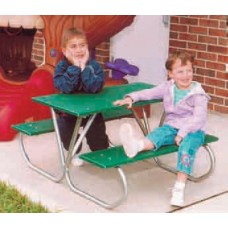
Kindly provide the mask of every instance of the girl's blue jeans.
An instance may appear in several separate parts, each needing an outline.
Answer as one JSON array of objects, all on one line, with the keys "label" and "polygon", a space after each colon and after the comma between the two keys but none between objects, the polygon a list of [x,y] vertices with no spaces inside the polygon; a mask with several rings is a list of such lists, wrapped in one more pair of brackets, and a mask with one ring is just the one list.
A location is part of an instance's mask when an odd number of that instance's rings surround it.
[{"label": "girl's blue jeans", "polygon": [[[203,145],[205,137],[205,133],[203,131],[199,130],[198,131],[191,133],[190,133],[185,137],[183,139],[180,144],[178,151],[177,171],[182,172],[188,175],[192,173],[195,157],[197,150]],[[159,127],[154,130],[147,135],[147,138],[154,144],[155,148],[154,150],[158,150],[161,146],[175,144],[175,140],[174,140],[177,134],[178,130],[168,125],[164,125],[161,127]]]}]

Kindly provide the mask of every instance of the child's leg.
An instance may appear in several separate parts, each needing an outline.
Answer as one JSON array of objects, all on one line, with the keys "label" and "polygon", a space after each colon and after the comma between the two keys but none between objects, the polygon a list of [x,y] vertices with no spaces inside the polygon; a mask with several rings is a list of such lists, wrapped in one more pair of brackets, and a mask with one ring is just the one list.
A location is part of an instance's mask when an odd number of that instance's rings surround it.
[{"label": "child's leg", "polygon": [[[94,151],[108,148],[109,147],[109,143],[107,134],[106,133],[106,127],[105,122],[103,118],[102,114],[98,114],[95,118],[86,135],[87,142],[91,150]],[[88,120],[88,118],[83,121],[83,125],[85,125]]]},{"label": "child's leg", "polygon": [[69,147],[72,136],[74,129],[76,121],[76,117],[71,115],[63,115],[65,116],[60,116],[57,121],[58,123],[59,130],[62,143],[63,143],[64,147],[68,152],[69,148]]},{"label": "child's leg", "polygon": [[133,130],[130,124],[123,124],[120,129],[120,139],[125,151],[128,157],[133,157],[137,155],[137,153],[142,151],[158,149],[159,148],[163,145],[169,145],[174,143],[174,139],[176,134],[176,130],[171,127],[167,125],[162,126],[157,128],[146,137],[142,139],[137,139],[134,135]]},{"label": "child's leg", "polygon": [[170,145],[175,144],[175,138],[177,133],[177,129],[175,129],[172,127],[168,125],[164,125],[156,128],[145,137],[148,139],[152,142],[153,142],[155,148],[153,149],[157,150],[162,146],[166,145]]},{"label": "child's leg", "polygon": [[171,205],[179,206],[183,206],[184,202],[184,191],[188,176],[192,171],[196,153],[199,148],[203,145],[204,141],[205,134],[201,131],[196,131],[198,132],[191,133],[186,136],[181,143],[178,151],[178,155],[177,170],[178,170],[176,182],[173,189],[173,195],[171,201]]},{"label": "child's leg", "polygon": [[181,207],[184,205],[184,192],[187,179],[188,175],[184,173],[178,172],[176,181],[172,190],[172,197],[170,203],[171,205]]},{"label": "child's leg", "polygon": [[[57,121],[58,121],[58,125],[60,133],[61,140],[63,144],[65,150],[68,151],[69,149],[70,143],[75,126],[76,120],[78,119],[74,116],[70,115],[63,115],[65,116],[60,116]],[[81,143],[77,151],[76,150],[76,154],[71,161],[74,166],[80,166],[83,164],[83,160],[82,160],[78,157],[78,153],[79,153],[82,147],[82,145]]]},{"label": "child's leg", "polygon": [[127,156],[131,158],[137,155],[137,153],[141,151],[153,149],[154,147],[153,143],[146,138],[140,139],[136,138],[135,136],[131,125],[127,123],[123,124],[122,124],[120,128],[120,132],[119,132],[121,144],[122,144],[125,152]]},{"label": "child's leg", "polygon": [[192,172],[193,167],[195,159],[196,152],[197,152],[199,148],[203,145],[205,137],[205,133],[201,131],[196,131],[198,132],[190,133],[184,138],[179,147],[178,154],[177,169],[178,171],[187,174],[185,175],[190,175]]}]

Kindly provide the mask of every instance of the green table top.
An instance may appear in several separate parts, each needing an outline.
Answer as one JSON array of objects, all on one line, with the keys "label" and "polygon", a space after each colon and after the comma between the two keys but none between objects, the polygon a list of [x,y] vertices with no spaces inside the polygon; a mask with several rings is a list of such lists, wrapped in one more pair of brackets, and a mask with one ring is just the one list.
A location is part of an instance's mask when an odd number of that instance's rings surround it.
[{"label": "green table top", "polygon": [[[55,109],[60,110],[73,115],[80,116],[85,116],[97,113],[101,113],[112,110],[115,111],[126,109],[125,105],[120,107],[114,105],[113,102],[119,99],[122,99],[126,94],[131,92],[154,87],[153,85],[145,83],[130,83],[132,84],[127,84],[109,87],[104,87],[102,91],[98,93],[94,94],[85,93],[69,94],[55,94],[43,96],[35,97],[31,99],[39,103],[46,105]],[[152,100],[148,101],[141,101],[134,104],[134,106],[141,106],[153,103],[160,102],[160,100]]]}]

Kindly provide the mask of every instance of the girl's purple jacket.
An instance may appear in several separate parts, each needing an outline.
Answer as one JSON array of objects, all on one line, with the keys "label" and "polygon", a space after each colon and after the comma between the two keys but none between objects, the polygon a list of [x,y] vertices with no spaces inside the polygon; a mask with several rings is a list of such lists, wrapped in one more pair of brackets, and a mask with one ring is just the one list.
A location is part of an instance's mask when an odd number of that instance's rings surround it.
[{"label": "girl's purple jacket", "polygon": [[205,131],[207,116],[207,104],[210,98],[205,92],[202,87],[200,83],[194,81],[192,82],[191,91],[181,100],[174,106],[174,80],[170,80],[164,82],[157,86],[151,89],[147,89],[131,93],[126,95],[132,98],[133,102],[144,100],[159,99],[163,99],[164,109],[165,109],[166,117],[164,124],[167,124],[179,130],[177,134],[183,138],[189,133],[199,130]]}]

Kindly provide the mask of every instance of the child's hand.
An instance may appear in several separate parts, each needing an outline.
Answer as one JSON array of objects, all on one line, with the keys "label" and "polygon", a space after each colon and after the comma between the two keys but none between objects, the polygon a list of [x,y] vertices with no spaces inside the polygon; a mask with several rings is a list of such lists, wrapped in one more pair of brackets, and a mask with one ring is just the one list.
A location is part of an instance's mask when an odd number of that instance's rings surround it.
[{"label": "child's hand", "polygon": [[131,98],[129,97],[127,97],[122,100],[118,100],[113,103],[114,105],[119,106],[127,105],[128,110],[129,109],[132,108],[132,104],[133,102]]},{"label": "child's hand", "polygon": [[80,68],[81,68],[81,59],[76,56],[72,54],[72,60],[73,60],[72,64]]},{"label": "child's hand", "polygon": [[70,64],[72,64],[80,68],[81,68],[80,65],[81,65],[80,60],[79,58],[74,55],[70,49],[66,49],[65,53],[64,54],[68,61],[72,63]]},{"label": "child's hand", "polygon": [[69,49],[66,49],[65,53],[64,51],[64,54],[68,61],[72,64],[74,64],[74,59],[72,54],[70,50]]},{"label": "child's hand", "polygon": [[177,135],[175,138],[175,143],[179,146],[181,142],[183,139],[181,136]]},{"label": "child's hand", "polygon": [[89,52],[87,48],[85,51],[85,56],[84,54],[83,58],[80,59],[80,67],[82,71],[83,71],[86,66],[87,63],[89,59]]}]

